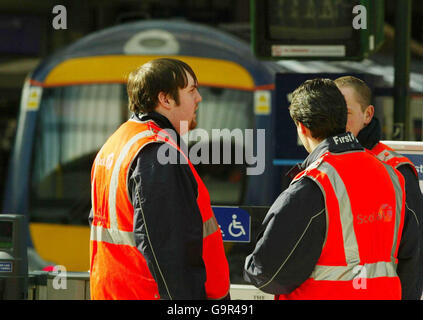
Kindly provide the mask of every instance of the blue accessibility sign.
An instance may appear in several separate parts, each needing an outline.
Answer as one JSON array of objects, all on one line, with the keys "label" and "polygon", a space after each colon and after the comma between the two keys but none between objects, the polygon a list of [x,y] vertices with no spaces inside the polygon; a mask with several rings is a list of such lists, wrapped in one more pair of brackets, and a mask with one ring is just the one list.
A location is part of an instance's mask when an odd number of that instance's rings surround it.
[{"label": "blue accessibility sign", "polygon": [[236,207],[213,207],[214,214],[219,225],[222,233],[223,241],[230,242],[250,242],[251,228],[251,219],[250,215],[246,210]]}]

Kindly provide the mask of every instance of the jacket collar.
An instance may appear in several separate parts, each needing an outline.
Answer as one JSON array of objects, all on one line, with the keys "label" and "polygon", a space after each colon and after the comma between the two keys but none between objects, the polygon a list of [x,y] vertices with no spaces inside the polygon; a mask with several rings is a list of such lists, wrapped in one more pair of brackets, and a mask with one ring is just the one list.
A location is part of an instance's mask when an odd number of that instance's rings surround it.
[{"label": "jacket collar", "polygon": [[342,134],[336,135],[325,139],[314,149],[304,161],[303,163],[295,165],[294,167],[290,169],[286,175],[292,179],[299,173],[304,170],[328,151],[335,154],[340,153],[351,151],[363,151],[364,149],[359,142],[351,132],[347,132]]},{"label": "jacket collar", "polygon": [[379,120],[375,117],[373,117],[372,121],[358,133],[357,138],[361,145],[367,149],[371,150],[380,141],[381,137],[381,129]]},{"label": "jacket collar", "polygon": [[132,114],[131,119],[135,119],[139,121],[145,122],[150,120],[155,122],[161,129],[165,129],[168,131],[173,131],[173,132],[176,136],[176,141],[177,145],[181,148],[185,148],[184,151],[187,148],[185,143],[171,123],[168,119],[168,118],[157,112],[153,111],[151,112],[140,114]]},{"label": "jacket collar", "polygon": [[153,111],[151,112],[140,114],[133,114],[131,117],[143,122],[150,120],[154,121],[160,128],[165,129],[170,129],[176,132],[175,128],[173,126],[169,120],[163,115],[157,112]]}]

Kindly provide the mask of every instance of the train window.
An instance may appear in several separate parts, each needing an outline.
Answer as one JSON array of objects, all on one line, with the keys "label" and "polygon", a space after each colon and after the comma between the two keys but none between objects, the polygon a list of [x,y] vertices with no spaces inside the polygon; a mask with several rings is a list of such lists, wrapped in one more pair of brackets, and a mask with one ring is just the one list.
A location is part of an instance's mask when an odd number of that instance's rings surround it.
[{"label": "train window", "polygon": [[[43,222],[68,224],[87,224],[87,218],[91,207],[90,176],[92,164],[97,153],[106,140],[128,116],[126,88],[124,84],[95,84],[48,88],[44,89],[38,115],[32,161],[29,210],[32,222]],[[253,116],[252,104],[253,98],[252,92],[238,90],[201,87],[200,92],[203,98],[198,114],[198,127],[208,132],[212,129],[226,128],[230,130],[237,129],[252,128]],[[197,168],[209,190],[213,204],[237,204],[242,202],[243,191],[246,185],[245,164],[233,164],[208,165],[199,164]],[[232,151],[244,147],[233,141],[231,145]]]},{"label": "train window", "polygon": [[86,224],[91,204],[90,199],[90,171],[95,155],[107,138],[126,118],[126,101],[123,101],[123,86],[119,84],[101,84],[48,88],[44,90],[38,116],[32,167],[30,209],[32,221],[66,223]]},{"label": "train window", "polygon": [[[200,90],[203,100],[200,105],[197,116],[198,121],[197,128],[189,133],[189,147],[197,143],[199,134],[198,131],[202,130],[208,138],[208,148],[204,149],[209,151],[208,159],[210,163],[202,163],[196,164],[196,169],[206,185],[210,194],[212,204],[217,205],[235,205],[242,204],[243,197],[247,179],[245,157],[243,157],[242,163],[237,163],[236,158],[236,154],[245,155],[244,140],[236,139],[230,133],[235,129],[239,129],[244,136],[245,129],[253,128],[253,96],[252,92],[237,90],[206,87],[201,87]],[[224,144],[230,144],[230,164],[225,164],[223,160]],[[212,129],[228,129],[226,134],[216,137],[213,134]],[[220,155],[218,163],[212,163],[213,156],[213,152],[217,147],[220,151]]]}]

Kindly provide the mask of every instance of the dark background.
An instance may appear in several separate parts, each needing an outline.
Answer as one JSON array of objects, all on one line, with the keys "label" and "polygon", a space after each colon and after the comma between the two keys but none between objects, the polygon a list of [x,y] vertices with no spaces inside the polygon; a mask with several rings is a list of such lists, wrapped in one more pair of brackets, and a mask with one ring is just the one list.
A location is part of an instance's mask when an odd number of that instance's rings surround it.
[{"label": "dark background", "polygon": [[[0,195],[3,193],[9,155],[14,139],[18,114],[21,89],[26,76],[43,58],[89,33],[124,22],[143,19],[182,19],[211,25],[235,34],[248,41],[250,37],[249,11],[249,0],[106,0],[67,0],[58,2],[50,0],[0,0]],[[413,0],[412,21],[412,59],[423,65],[423,0]],[[400,0],[385,0],[385,15],[386,19],[385,38],[385,44],[378,54],[393,60],[394,49],[393,38],[395,19],[395,2]],[[59,4],[64,5],[67,10],[67,30],[55,30],[52,26],[53,18],[57,15],[52,13],[53,7]]]}]

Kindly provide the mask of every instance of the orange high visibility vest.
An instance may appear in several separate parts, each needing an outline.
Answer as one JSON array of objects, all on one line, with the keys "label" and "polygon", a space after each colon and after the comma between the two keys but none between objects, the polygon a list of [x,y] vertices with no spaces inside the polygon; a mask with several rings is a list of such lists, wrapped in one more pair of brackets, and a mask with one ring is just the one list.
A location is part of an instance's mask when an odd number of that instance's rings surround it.
[{"label": "orange high visibility vest", "polygon": [[398,153],[394,150],[388,146],[380,142],[374,146],[373,149],[369,150],[371,154],[375,155],[378,159],[384,162],[397,169],[401,166],[406,165],[411,166],[412,170],[418,179],[418,174],[415,165],[406,157]]},{"label": "orange high visibility vest", "polygon": [[310,277],[294,291],[289,294],[276,296],[275,299],[401,299],[401,284],[396,272],[397,262],[397,255],[403,227],[405,198],[403,177],[397,170],[379,161],[366,151],[337,154],[326,153],[295,178],[292,183],[301,178],[310,178],[318,184],[324,195],[327,223],[326,237],[321,255]]},{"label": "orange high visibility vest", "polygon": [[127,184],[130,165],[136,156],[141,152],[143,147],[150,143],[166,143],[175,148],[186,158],[198,185],[197,203],[202,216],[203,226],[203,260],[205,265],[207,279],[205,285],[206,296],[210,299],[217,299],[225,297],[229,291],[229,269],[224,250],[221,232],[212,210],[208,191],[192,165],[167,132],[158,127],[153,121],[141,122],[134,120],[128,120],[109,138],[97,155],[91,172],[93,220],[91,227],[90,252],[90,286],[92,299],[147,299],[151,300],[160,298],[157,285],[148,267],[145,259],[135,245],[133,230],[133,221],[134,209],[129,197]]}]

